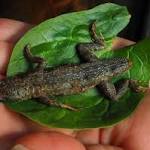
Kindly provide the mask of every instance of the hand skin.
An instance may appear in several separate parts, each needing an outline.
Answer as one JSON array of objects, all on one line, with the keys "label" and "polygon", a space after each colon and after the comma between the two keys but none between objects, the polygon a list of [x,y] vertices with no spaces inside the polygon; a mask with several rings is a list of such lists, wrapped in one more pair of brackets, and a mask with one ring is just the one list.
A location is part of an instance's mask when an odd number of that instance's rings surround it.
[{"label": "hand skin", "polygon": [[[18,114],[10,110],[5,106],[1,102],[0,107],[0,149],[5,150],[9,150],[13,146],[17,144],[21,144],[25,147],[32,150],[79,150],[146,150],[150,149],[150,102],[150,92],[148,92],[144,99],[133,114],[129,118],[114,126],[109,128],[101,129],[95,129],[78,131],[58,129],[47,129],[43,127],[38,125]],[[16,42],[31,26],[28,24],[17,21],[6,19],[0,19],[0,79],[4,78],[9,60],[13,47]],[[114,50],[115,49],[129,45],[134,43],[124,39],[118,38],[113,43]],[[14,147],[14,150],[18,150],[21,145]]]}]

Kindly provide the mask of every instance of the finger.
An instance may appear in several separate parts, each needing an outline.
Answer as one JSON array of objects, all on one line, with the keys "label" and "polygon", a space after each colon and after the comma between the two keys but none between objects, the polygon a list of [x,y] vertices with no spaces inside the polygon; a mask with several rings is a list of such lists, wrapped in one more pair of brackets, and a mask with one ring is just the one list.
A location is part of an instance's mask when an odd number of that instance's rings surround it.
[{"label": "finger", "polygon": [[41,133],[43,132],[39,133],[34,133],[26,136],[18,140],[17,139],[16,145],[11,149],[14,150],[33,150],[66,150],[85,150],[85,148],[79,141],[75,139],[70,136],[54,132],[45,132]]},{"label": "finger", "polygon": [[87,145],[88,143],[88,145],[91,144],[98,144],[99,142],[99,129],[90,129],[92,130],[87,130],[79,131],[76,136],[77,139],[82,142],[82,143]]},{"label": "finger", "polygon": [[14,20],[1,18],[0,21],[0,41],[5,41],[15,43],[30,27],[31,29],[31,25],[30,25],[26,23]]},{"label": "finger", "polygon": [[69,135],[73,137],[72,130],[55,129],[55,128],[50,129],[39,125],[38,124],[33,122],[18,114],[8,109],[4,104],[0,104],[0,146],[3,150],[7,149],[11,149],[10,148],[16,139],[25,135],[28,133],[32,132],[43,131],[45,132],[50,131],[57,131],[63,134]]},{"label": "finger", "polygon": [[101,135],[100,139],[100,143],[103,144],[119,145],[125,149],[132,150],[145,150],[150,149],[150,143],[147,141],[150,141],[150,127],[149,129],[150,123],[150,113],[149,109],[150,103],[150,92],[143,100],[134,113],[127,119],[123,121],[117,125],[110,128],[102,129],[101,128],[100,135]]},{"label": "finger", "polygon": [[150,125],[150,90],[148,94],[142,102],[138,107],[136,111],[132,117],[133,122],[127,136],[122,143],[122,147],[123,145],[125,149],[132,150],[146,150],[150,149],[150,127],[149,129]]},{"label": "finger", "polygon": [[21,116],[20,115],[13,112],[9,110],[2,104],[0,104],[0,149],[4,149],[3,150],[11,148],[8,146],[11,146],[14,142],[16,139],[17,138],[21,136],[27,132],[34,129],[31,129],[31,127],[27,125],[27,123],[26,119],[25,119]]},{"label": "finger", "polygon": [[13,46],[14,45],[8,42],[0,41],[0,74],[3,75],[6,73],[7,66],[10,58]]},{"label": "finger", "polygon": [[101,129],[100,130],[100,135],[99,142],[102,144],[107,145],[111,144],[112,145],[121,145],[121,142],[122,144],[125,140],[125,139],[128,135],[128,134],[130,131],[133,120],[132,117],[127,118],[129,119],[124,120],[118,124],[112,127]]},{"label": "finger", "polygon": [[122,38],[117,37],[117,38],[114,39],[113,44],[113,45],[112,49],[116,49],[123,48],[123,47],[135,44],[135,42]]},{"label": "finger", "polygon": [[96,145],[91,145],[87,146],[87,150],[124,150],[122,148],[114,146],[106,145],[102,145],[98,144]]}]

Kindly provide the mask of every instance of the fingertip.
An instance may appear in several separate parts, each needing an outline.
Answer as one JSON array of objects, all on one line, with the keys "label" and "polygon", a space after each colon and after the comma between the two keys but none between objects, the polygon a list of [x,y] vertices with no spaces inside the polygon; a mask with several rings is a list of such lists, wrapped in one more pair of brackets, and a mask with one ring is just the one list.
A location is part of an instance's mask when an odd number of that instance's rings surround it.
[{"label": "fingertip", "polygon": [[19,144],[19,148],[21,144],[21,146],[30,150],[30,149],[35,150],[53,150],[55,147],[55,150],[85,150],[85,147],[77,140],[70,136],[64,134],[53,132],[40,132],[38,133],[33,133],[25,136],[16,141],[17,146],[15,146],[16,148]]},{"label": "fingertip", "polygon": [[78,132],[76,136],[76,138],[80,141],[85,144],[96,144],[100,142],[99,139],[100,141],[99,135],[100,137],[100,129],[98,128],[94,129],[85,130],[81,131],[83,130],[79,131]]},{"label": "fingertip", "polygon": [[9,61],[13,47],[13,44],[12,44],[8,42],[0,41],[0,74],[3,75],[7,72],[6,71]]},{"label": "fingertip", "polygon": [[122,38],[118,37],[113,40],[113,45],[112,49],[116,49],[123,48],[123,47],[135,44],[135,42]]},{"label": "fingertip", "polygon": [[30,27],[31,29],[31,25],[28,24],[20,21],[3,18],[0,18],[0,39],[1,41],[5,41],[15,43]]}]

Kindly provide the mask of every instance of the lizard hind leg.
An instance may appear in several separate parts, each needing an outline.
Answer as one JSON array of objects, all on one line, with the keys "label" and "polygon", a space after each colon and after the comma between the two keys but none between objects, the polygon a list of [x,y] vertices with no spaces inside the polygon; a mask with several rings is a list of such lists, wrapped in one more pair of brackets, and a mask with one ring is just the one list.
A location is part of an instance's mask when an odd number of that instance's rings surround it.
[{"label": "lizard hind leg", "polygon": [[116,101],[120,99],[127,91],[129,86],[129,80],[119,80],[115,85],[109,82],[110,81],[105,81],[101,82],[98,86],[99,87],[101,92],[107,97],[111,100]]},{"label": "lizard hind leg", "polygon": [[42,103],[47,105],[52,106],[58,107],[66,109],[73,111],[78,111],[78,109],[73,107],[69,105],[58,102],[55,100],[48,98],[50,97],[44,96],[40,96],[42,97],[38,97],[37,100]]},{"label": "lizard hind leg", "polygon": [[36,63],[37,64],[36,68],[39,68],[37,69],[42,68],[43,68],[44,60],[43,58],[35,56],[33,56],[30,50],[30,46],[28,43],[24,48],[24,56],[26,60],[30,63],[34,63],[32,64]]}]

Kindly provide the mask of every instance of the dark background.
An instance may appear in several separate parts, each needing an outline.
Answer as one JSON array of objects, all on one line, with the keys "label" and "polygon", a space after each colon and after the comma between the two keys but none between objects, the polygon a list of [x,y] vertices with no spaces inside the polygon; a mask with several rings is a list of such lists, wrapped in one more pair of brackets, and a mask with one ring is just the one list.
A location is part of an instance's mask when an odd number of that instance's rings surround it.
[{"label": "dark background", "polygon": [[150,36],[150,0],[12,0],[0,0],[0,17],[15,19],[27,22],[36,24],[48,18],[53,17],[65,12],[74,11],[90,8],[96,5],[107,2],[111,2],[127,6],[132,16],[131,21],[127,28],[119,35],[126,38],[127,38],[131,40],[137,41],[145,37],[146,37]]}]

